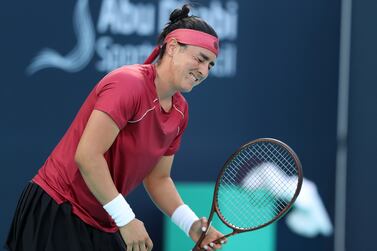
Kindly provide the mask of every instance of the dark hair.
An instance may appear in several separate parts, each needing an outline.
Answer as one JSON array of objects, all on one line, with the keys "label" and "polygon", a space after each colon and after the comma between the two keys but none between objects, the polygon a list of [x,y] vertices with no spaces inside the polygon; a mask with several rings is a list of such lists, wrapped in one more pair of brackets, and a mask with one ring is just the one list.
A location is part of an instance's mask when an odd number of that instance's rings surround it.
[{"label": "dark hair", "polygon": [[213,36],[218,37],[218,36],[214,29],[202,19],[198,17],[193,15],[189,16],[190,9],[190,5],[186,4],[180,9],[176,9],[170,14],[169,21],[165,26],[163,30],[160,34],[158,40],[158,44],[162,46],[159,57],[161,60],[165,51],[166,45],[162,43],[164,42],[166,36],[171,32],[176,29],[182,28],[185,29],[191,29],[201,31],[209,34]]}]

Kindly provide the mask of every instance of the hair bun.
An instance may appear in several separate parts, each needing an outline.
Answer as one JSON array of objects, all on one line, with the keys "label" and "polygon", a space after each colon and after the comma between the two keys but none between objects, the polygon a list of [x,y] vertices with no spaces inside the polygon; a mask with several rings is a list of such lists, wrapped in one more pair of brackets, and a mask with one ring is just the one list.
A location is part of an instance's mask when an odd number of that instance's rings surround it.
[{"label": "hair bun", "polygon": [[190,9],[188,4],[184,4],[181,9],[175,9],[171,14],[169,18],[170,22],[173,23],[174,23],[184,18],[188,17],[188,13],[190,12]]}]

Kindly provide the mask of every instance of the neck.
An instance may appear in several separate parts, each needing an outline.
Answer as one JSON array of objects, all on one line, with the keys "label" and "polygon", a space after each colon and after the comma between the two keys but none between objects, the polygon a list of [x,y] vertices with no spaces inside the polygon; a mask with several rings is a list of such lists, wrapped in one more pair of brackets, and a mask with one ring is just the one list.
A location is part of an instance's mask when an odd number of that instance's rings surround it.
[{"label": "neck", "polygon": [[156,74],[155,83],[156,87],[157,95],[160,101],[172,100],[171,99],[171,98],[176,92],[176,91],[171,83],[171,81],[169,77],[170,75],[168,67],[165,66],[168,64],[162,64],[164,63],[160,62],[156,64]]}]

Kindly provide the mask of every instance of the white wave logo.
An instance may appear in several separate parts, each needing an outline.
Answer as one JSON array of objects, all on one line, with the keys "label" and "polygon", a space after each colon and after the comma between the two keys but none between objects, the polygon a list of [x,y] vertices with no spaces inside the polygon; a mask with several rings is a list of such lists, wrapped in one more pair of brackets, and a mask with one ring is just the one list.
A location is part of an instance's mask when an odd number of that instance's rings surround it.
[{"label": "white wave logo", "polygon": [[89,11],[88,0],[78,0],[75,7],[73,19],[74,27],[74,31],[77,37],[77,45],[64,57],[54,50],[47,48],[43,49],[32,61],[32,62],[27,69],[27,73],[31,75],[43,69],[50,68],[58,68],[68,72],[77,72],[83,69],[90,61],[94,53],[95,39],[95,32]]},{"label": "white wave logo", "polygon": [[[26,69],[27,75],[32,75],[44,69],[55,68],[71,73],[78,72],[84,69],[95,57],[94,69],[99,72],[105,73],[121,66],[143,62],[153,49],[154,45],[150,38],[163,28],[167,17],[172,10],[182,5],[182,0],[164,0],[145,2],[126,0],[102,0],[96,26],[90,14],[89,0],[77,0],[74,8],[73,19],[74,32],[77,39],[77,44],[66,56],[50,48],[45,48],[41,50]],[[235,42],[237,38],[238,16],[238,3],[234,0],[211,0],[208,6],[202,6],[193,10],[193,14],[201,16],[215,27],[221,39],[221,53],[216,63],[216,67],[211,71],[211,75],[217,77],[231,77],[236,74],[237,64],[237,46]]]}]

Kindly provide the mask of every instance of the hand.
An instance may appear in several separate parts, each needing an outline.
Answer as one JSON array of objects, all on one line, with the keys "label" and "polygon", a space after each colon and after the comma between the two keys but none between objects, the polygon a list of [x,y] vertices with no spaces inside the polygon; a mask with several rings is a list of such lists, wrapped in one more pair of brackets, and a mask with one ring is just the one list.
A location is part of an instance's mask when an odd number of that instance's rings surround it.
[{"label": "hand", "polygon": [[[202,242],[200,246],[200,247],[210,251],[219,249],[223,246],[220,244],[224,244],[228,241],[227,240],[226,238],[221,239],[221,243],[217,244],[213,243],[213,241],[214,241],[224,236],[223,235],[223,234],[216,230],[214,227],[210,226],[210,228],[206,234],[206,236]],[[192,238],[194,242],[198,241],[202,233],[207,231],[208,226],[208,222],[206,218],[202,218],[194,222],[189,232],[190,237]]]},{"label": "hand", "polygon": [[143,222],[135,218],[125,226],[119,228],[120,233],[127,246],[127,251],[151,251],[153,247],[153,244],[144,226]]}]

